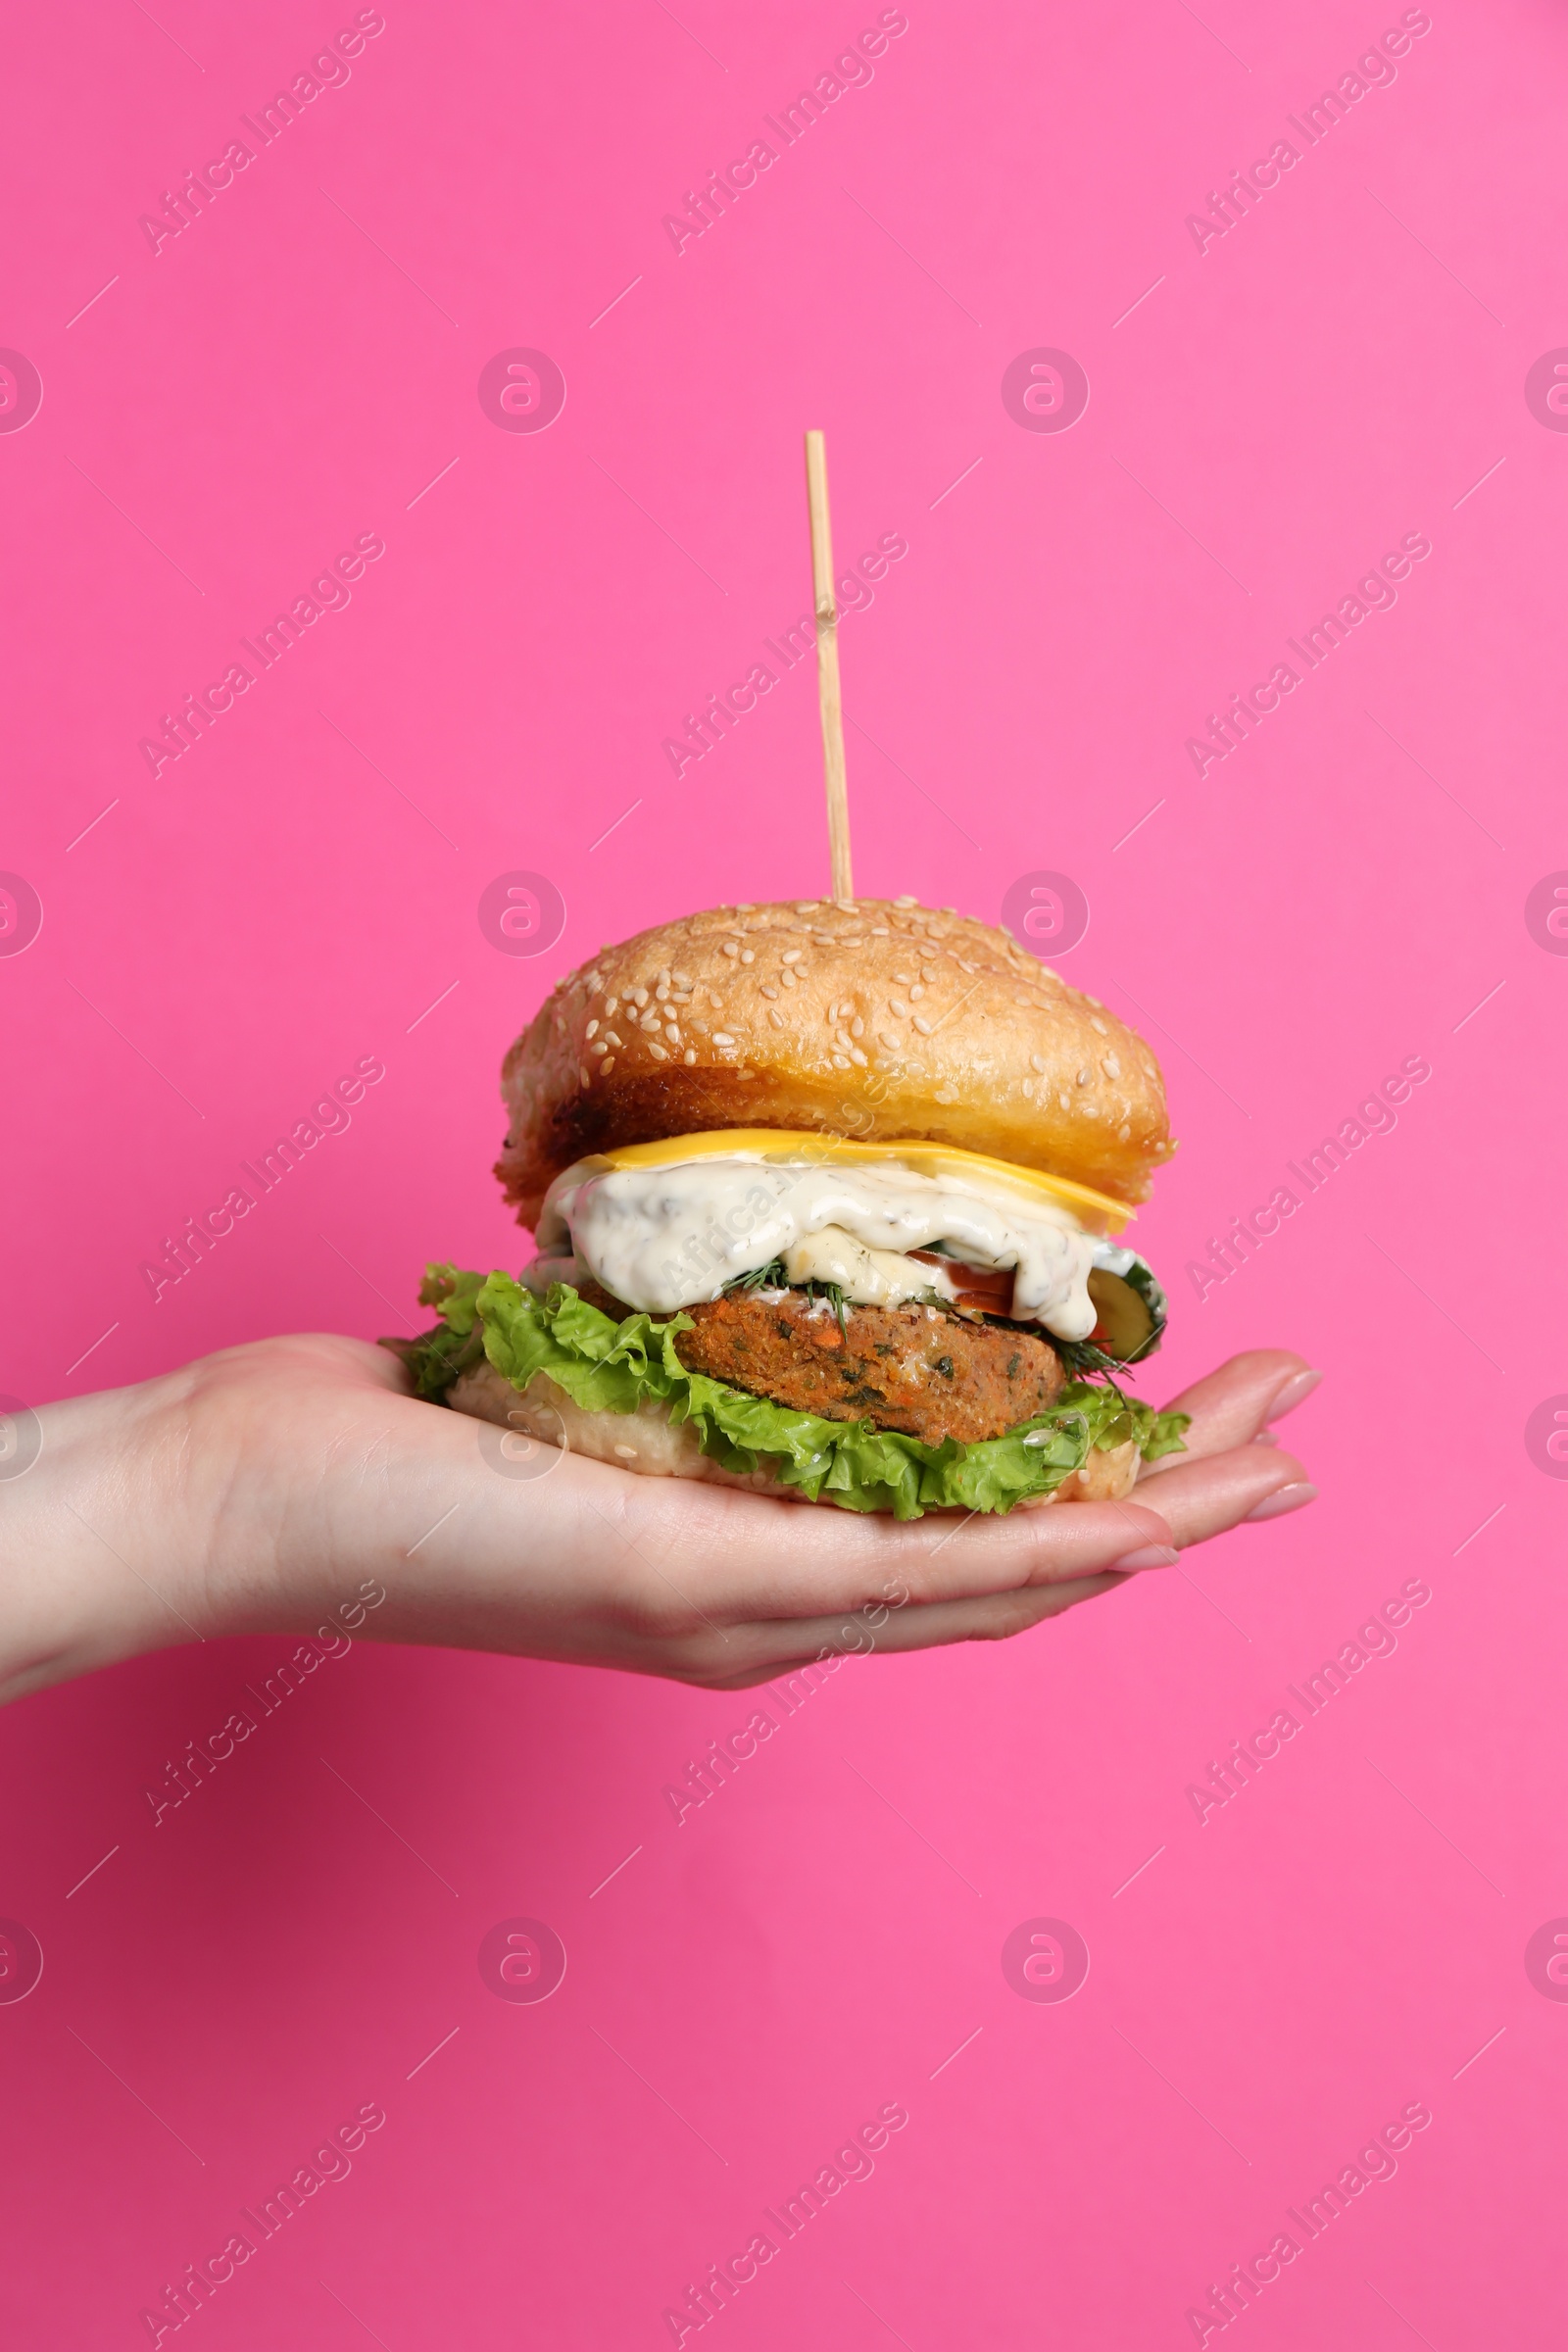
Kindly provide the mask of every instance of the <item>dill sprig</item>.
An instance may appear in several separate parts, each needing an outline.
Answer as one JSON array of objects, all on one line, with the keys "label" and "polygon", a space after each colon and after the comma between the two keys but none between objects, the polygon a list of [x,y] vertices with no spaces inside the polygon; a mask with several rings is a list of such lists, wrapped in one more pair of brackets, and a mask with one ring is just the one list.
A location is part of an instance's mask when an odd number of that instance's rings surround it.
[{"label": "dill sprig", "polygon": [[761,1289],[795,1289],[809,1297],[825,1297],[830,1304],[842,1336],[847,1340],[848,1305],[841,1284],[810,1279],[792,1285],[787,1279],[782,1260],[775,1257],[762,1266],[734,1278],[723,1286],[725,1295]]},{"label": "dill sprig", "polygon": [[762,1288],[788,1288],[781,1258],[775,1257],[760,1267],[748,1271],[726,1283],[723,1287],[726,1294],[738,1291],[750,1291]]},{"label": "dill sprig", "polygon": [[803,1287],[811,1294],[824,1296],[828,1300],[838,1325],[842,1339],[848,1340],[847,1317],[847,1306],[842,1287],[838,1283],[809,1281]]}]

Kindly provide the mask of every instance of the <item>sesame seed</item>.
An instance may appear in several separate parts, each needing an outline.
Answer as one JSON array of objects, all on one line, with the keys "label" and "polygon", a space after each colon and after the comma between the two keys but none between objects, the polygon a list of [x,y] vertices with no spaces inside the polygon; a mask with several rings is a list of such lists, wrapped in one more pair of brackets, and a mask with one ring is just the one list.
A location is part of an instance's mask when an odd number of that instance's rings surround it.
[{"label": "sesame seed", "polygon": [[852,1066],[849,1056],[840,1053],[835,1052],[831,1056],[833,1067],[841,1069],[846,1069]]},{"label": "sesame seed", "polygon": [[671,971],[667,966],[658,972],[657,978],[662,985],[667,986],[671,978]]},{"label": "sesame seed", "polygon": [[679,1044],[680,1040],[680,1033],[677,1023],[671,1022],[665,1024],[664,1035],[670,1042]]},{"label": "sesame seed", "polygon": [[794,988],[797,984],[797,974],[792,968],[785,968],[781,975],[785,988]]},{"label": "sesame seed", "polygon": [[882,1046],[890,1051],[897,1052],[900,1041],[895,1037],[885,1032],[878,1032],[878,1041]]},{"label": "sesame seed", "polygon": [[590,1054],[603,1055],[608,1052],[608,1048],[604,1041],[597,1041],[589,1047]]},{"label": "sesame seed", "polygon": [[786,1025],[782,1016],[776,1008],[770,1008],[768,1017],[774,1027],[782,1030]]},{"label": "sesame seed", "polygon": [[801,960],[804,951],[797,949],[784,952],[781,961],[786,965],[796,964]]},{"label": "sesame seed", "polygon": [[902,909],[906,909],[917,906],[917,900],[911,896],[905,895],[898,898],[894,903],[895,906]]},{"label": "sesame seed", "polygon": [[913,1025],[920,1034],[928,1036],[933,1033],[933,1024],[927,1019],[920,1016],[914,1016]]},{"label": "sesame seed", "polygon": [[590,1084],[591,1074],[588,1064],[579,1064],[579,1082],[584,1085]]},{"label": "sesame seed", "polygon": [[1080,1087],[1088,1086],[1092,1074],[1090,1068],[1086,1066],[1077,1071],[1076,1084]]},{"label": "sesame seed", "polygon": [[761,989],[761,993],[766,999],[776,1000],[779,994],[778,989],[769,985],[764,984]]},{"label": "sesame seed", "polygon": [[892,936],[887,926],[872,926],[869,936],[883,938]]},{"label": "sesame seed", "polygon": [[1105,1024],[1096,1015],[1091,1015],[1091,1025],[1100,1035],[1107,1035],[1108,1031]]},{"label": "sesame seed", "polygon": [[684,1064],[690,1066],[696,1064],[697,1056],[695,1050],[687,1048],[684,1054]]},{"label": "sesame seed", "polygon": [[1130,1126],[1124,1122],[1118,1129],[1118,1140],[1124,1143],[1130,1139]]},{"label": "sesame seed", "polygon": [[864,1035],[864,1020],[858,1014],[851,1025],[851,1035],[858,1039]]},{"label": "sesame seed", "polygon": [[617,1008],[619,1000],[614,995],[607,1000],[604,1010],[607,1018],[613,1016]]},{"label": "sesame seed", "polygon": [[1048,1068],[1046,1058],[1038,1054],[1030,1055],[1030,1068],[1038,1074],[1045,1074]]},{"label": "sesame seed", "polygon": [[755,961],[755,951],[749,948],[741,951],[740,961],[747,966]]},{"label": "sesame seed", "polygon": [[638,1459],[638,1454],[636,1448],[624,1444],[616,1444],[613,1450],[618,1457],[629,1460]]},{"label": "sesame seed", "polygon": [[639,987],[630,992],[628,1000],[640,1007],[646,1006],[649,1001],[649,990],[645,987]]},{"label": "sesame seed", "polygon": [[613,1048],[618,1050],[622,1043],[620,1037],[614,1032],[607,1029],[605,1035],[607,1044]]},{"label": "sesame seed", "polygon": [[924,985],[920,983],[911,984],[908,992],[911,1000],[918,1001],[925,993]]},{"label": "sesame seed", "polygon": [[615,1066],[615,1058],[612,1054],[607,1056],[600,1066],[602,1075],[609,1075]]},{"label": "sesame seed", "polygon": [[738,943],[732,940],[725,940],[721,945],[721,952],[730,958],[738,957],[741,952]]},{"label": "sesame seed", "polygon": [[853,1046],[850,1050],[850,1057],[853,1063],[862,1068],[867,1066],[867,1057],[863,1051]]},{"label": "sesame seed", "polygon": [[737,1040],[729,1033],[716,1030],[713,1034],[713,1043],[720,1047],[733,1047]]},{"label": "sesame seed", "polygon": [[1063,1110],[1071,1109],[1071,1099],[1066,1093],[1062,1093],[1058,1095],[1058,1106]]},{"label": "sesame seed", "polygon": [[1121,1075],[1121,1064],[1115,1053],[1110,1053],[1103,1057],[1102,1066],[1106,1074],[1113,1080],[1118,1080]]},{"label": "sesame seed", "polygon": [[890,1008],[894,1016],[904,1021],[909,1017],[909,1009],[907,1004],[898,998],[891,998],[890,1003]]},{"label": "sesame seed", "polygon": [[662,1061],[668,1058],[667,1049],[656,1039],[649,1039],[649,1050],[654,1056]]},{"label": "sesame seed", "polygon": [[596,1034],[600,1025],[596,1018],[588,1022],[585,1032],[585,1038],[592,1039]]}]

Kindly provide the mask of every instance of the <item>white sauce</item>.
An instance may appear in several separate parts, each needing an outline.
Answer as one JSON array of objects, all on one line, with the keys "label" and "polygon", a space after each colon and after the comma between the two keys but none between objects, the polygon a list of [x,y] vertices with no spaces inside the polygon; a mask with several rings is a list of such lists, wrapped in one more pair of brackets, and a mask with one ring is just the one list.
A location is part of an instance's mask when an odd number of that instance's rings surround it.
[{"label": "white sauce", "polygon": [[[536,1236],[542,1256],[574,1256],[612,1295],[644,1311],[660,1314],[718,1298],[727,1283],[777,1258],[841,1286],[857,1302],[887,1303],[931,1291],[952,1295],[939,1269],[911,1261],[906,1253],[941,1245],[964,1265],[1014,1270],[1013,1318],[1037,1320],[1059,1339],[1087,1340],[1098,1320],[1086,1280],[1097,1265],[1125,1274],[1134,1254],[1083,1230],[1067,1209],[1048,1200],[986,1190],[959,1177],[932,1178],[893,1163],[782,1162],[739,1154],[588,1174],[579,1165],[563,1172],[548,1193]],[[829,1257],[845,1266],[849,1278],[816,1270]]]},{"label": "white sauce", "polygon": [[934,1294],[948,1299],[956,1296],[956,1288],[945,1268],[902,1253],[864,1246],[840,1226],[830,1225],[813,1234],[803,1236],[781,1253],[786,1283],[799,1286],[808,1282],[837,1285],[851,1302],[892,1306]]}]

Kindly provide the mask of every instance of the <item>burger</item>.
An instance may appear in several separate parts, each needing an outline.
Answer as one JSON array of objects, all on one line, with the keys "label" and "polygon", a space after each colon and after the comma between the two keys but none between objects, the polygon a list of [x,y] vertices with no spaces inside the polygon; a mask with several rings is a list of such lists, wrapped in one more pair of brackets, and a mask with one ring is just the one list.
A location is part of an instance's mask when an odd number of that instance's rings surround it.
[{"label": "burger", "polygon": [[1155,1412],[1123,1385],[1159,1345],[1167,1304],[1151,1267],[1119,1239],[1171,1145],[1159,1067],[1146,1044],[1092,997],[1076,993],[1003,931],[906,898],[723,906],[644,931],[564,978],[505,1058],[501,1086],[510,1123],[496,1172],[538,1252],[517,1276],[431,1265],[419,1296],[440,1319],[421,1339],[395,1346],[422,1397],[638,1475],[688,1477],[908,1520],[932,1509],[983,1511],[1125,1494],[1145,1461],[1181,1448],[1185,1415]]}]

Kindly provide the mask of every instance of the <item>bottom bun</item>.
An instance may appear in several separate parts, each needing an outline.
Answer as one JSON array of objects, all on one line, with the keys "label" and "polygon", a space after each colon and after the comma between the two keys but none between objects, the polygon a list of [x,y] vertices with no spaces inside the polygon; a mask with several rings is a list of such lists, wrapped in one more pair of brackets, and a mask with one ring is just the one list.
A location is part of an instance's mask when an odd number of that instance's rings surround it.
[{"label": "bottom bun", "polygon": [[[579,1407],[547,1374],[537,1373],[521,1393],[488,1361],[462,1376],[448,1394],[451,1408],[546,1444],[639,1475],[706,1481],[802,1502],[811,1499],[799,1490],[779,1484],[767,1470],[744,1474],[729,1471],[703,1452],[693,1424],[670,1421],[668,1402],[648,1396],[629,1414]],[[1116,1447],[1091,1453],[1087,1462],[1050,1494],[1026,1498],[1017,1509],[1075,1500],[1118,1499],[1130,1493],[1139,1475],[1140,1455],[1135,1440]]]},{"label": "bottom bun", "polygon": [[1103,1500],[1120,1499],[1130,1494],[1140,1475],[1141,1457],[1136,1441],[1130,1440],[1121,1446],[1103,1450],[1093,1450],[1082,1468],[1072,1473],[1047,1501]]}]

